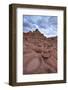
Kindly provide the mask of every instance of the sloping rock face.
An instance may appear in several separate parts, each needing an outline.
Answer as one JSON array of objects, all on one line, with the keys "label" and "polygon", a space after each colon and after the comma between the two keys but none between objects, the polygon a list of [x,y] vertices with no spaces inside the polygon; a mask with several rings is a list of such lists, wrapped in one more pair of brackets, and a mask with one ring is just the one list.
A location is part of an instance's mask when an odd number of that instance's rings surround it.
[{"label": "sloping rock face", "polygon": [[36,30],[36,31],[33,32],[23,33],[23,74],[37,74],[52,73],[57,73],[57,37],[49,38],[44,37],[44,35],[40,33],[40,32]]}]

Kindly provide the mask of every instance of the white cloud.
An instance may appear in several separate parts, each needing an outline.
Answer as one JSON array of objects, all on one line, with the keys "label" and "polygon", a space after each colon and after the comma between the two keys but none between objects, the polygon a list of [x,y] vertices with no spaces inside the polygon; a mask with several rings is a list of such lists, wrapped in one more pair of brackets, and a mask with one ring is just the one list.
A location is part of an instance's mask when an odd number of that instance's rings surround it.
[{"label": "white cloud", "polygon": [[38,29],[44,36],[48,37],[52,37],[57,36],[57,17],[55,16],[33,16],[29,15],[31,16],[25,15],[24,18],[24,32],[35,31],[35,29]]}]

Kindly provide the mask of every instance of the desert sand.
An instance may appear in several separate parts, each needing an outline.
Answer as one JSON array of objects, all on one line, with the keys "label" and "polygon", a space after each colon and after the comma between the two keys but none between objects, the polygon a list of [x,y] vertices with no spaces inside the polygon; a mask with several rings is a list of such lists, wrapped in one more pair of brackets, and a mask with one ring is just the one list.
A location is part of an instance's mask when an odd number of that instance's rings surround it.
[{"label": "desert sand", "polygon": [[57,37],[53,37],[49,38],[46,37],[37,30],[32,32],[31,31],[26,33],[24,31],[23,34],[23,45],[24,43],[23,48],[23,74],[27,74],[25,75],[30,74],[38,74],[53,73],[57,73]]}]

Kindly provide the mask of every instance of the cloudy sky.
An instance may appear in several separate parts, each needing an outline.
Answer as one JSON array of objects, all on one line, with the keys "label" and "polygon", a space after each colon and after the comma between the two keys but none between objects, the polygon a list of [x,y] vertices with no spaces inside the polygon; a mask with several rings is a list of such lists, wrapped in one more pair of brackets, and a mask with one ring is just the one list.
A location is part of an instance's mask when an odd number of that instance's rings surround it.
[{"label": "cloudy sky", "polygon": [[35,16],[31,15],[24,15],[23,18],[23,31],[26,32],[33,31],[37,28],[43,35],[44,33],[44,36],[48,37],[52,37],[57,36],[57,16],[43,16],[33,15]]}]

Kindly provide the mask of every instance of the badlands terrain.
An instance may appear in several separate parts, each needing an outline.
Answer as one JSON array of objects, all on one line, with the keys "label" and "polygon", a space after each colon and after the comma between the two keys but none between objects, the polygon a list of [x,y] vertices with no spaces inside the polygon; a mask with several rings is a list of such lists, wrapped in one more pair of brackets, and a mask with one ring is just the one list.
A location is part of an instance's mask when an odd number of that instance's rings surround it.
[{"label": "badlands terrain", "polygon": [[52,73],[57,73],[57,37],[46,38],[45,36],[38,31],[38,29],[34,30],[36,31],[30,32],[32,31],[25,33],[24,31],[23,34],[23,42],[24,46],[23,44],[23,51],[24,49],[23,54],[23,74],[37,74]]}]

